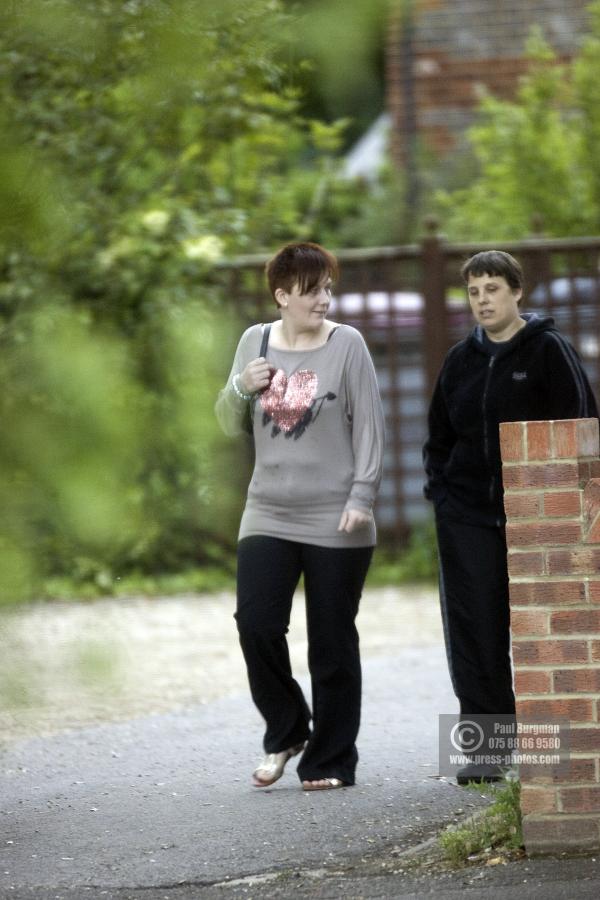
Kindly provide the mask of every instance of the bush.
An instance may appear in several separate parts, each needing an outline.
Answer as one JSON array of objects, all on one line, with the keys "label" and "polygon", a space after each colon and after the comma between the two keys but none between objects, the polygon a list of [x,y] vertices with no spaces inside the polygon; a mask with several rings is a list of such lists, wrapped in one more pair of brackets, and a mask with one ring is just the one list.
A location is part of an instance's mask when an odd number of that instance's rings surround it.
[{"label": "bush", "polygon": [[437,548],[434,524],[432,520],[421,525],[415,526],[411,532],[407,545],[404,549],[396,551],[383,545],[376,552],[367,579],[367,584],[371,586],[395,585],[422,582],[434,584],[437,580],[438,570]]},{"label": "bush", "polygon": [[5,600],[37,595],[47,577],[92,584],[97,591],[111,591],[125,574],[171,572],[192,566],[215,566],[229,554],[236,528],[237,484],[243,450],[230,447],[219,436],[212,408],[230,359],[225,351],[242,330],[214,276],[214,266],[227,254],[270,247],[301,232],[318,182],[338,144],[341,126],[305,122],[299,114],[299,99],[279,48],[290,22],[279,0],[250,0],[246,2],[195,0],[117,2],[113,0],[22,0],[0,10],[0,355],[1,465],[0,596]]}]

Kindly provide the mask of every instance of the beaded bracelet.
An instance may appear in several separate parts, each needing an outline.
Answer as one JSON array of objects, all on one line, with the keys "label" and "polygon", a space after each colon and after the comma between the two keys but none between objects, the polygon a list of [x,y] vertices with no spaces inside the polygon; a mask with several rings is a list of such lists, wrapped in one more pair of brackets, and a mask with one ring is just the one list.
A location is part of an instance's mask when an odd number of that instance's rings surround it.
[{"label": "beaded bracelet", "polygon": [[233,377],[232,382],[232,386],[235,393],[241,400],[247,401],[252,398],[252,394],[248,394],[242,391],[239,385],[240,374],[238,373]]}]

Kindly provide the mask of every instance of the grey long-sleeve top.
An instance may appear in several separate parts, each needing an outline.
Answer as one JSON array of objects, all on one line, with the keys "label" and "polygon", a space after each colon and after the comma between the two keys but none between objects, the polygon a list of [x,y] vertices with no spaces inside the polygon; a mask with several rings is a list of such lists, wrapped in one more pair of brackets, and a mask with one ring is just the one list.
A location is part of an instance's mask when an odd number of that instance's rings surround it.
[{"label": "grey long-sleeve top", "polygon": [[[336,531],[344,509],[372,509],[381,477],[384,439],[383,412],[374,368],[364,340],[357,330],[347,325],[337,325],[324,345],[309,350],[285,350],[269,346],[266,359],[276,370],[268,389],[256,396],[253,406],[253,426],[256,458],[238,538],[259,534],[329,547],[371,546],[377,541],[374,521],[349,534]],[[220,392],[216,406],[217,417],[226,434],[233,436],[242,433],[247,402],[240,399],[232,389],[232,379],[259,355],[263,326],[255,324],[241,336],[226,387]]]}]

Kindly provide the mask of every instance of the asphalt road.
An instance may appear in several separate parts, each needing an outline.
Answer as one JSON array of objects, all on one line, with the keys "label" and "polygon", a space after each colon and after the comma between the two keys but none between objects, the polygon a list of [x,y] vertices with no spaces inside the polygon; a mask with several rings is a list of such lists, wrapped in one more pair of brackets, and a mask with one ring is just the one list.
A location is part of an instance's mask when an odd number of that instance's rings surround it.
[{"label": "asphalt road", "polygon": [[503,896],[503,900],[583,900],[600,895],[596,860],[523,860],[505,866],[468,868],[457,872],[407,865],[403,853],[489,801],[437,777],[437,714],[456,710],[440,647],[404,648],[397,657],[368,660],[364,665],[365,690],[358,784],[353,788],[321,793],[303,793],[292,764],[281,781],[266,791],[252,789],[249,777],[260,748],[261,723],[244,693],[176,713],[150,716],[17,743],[2,753],[0,785],[0,897],[24,900],[176,900],[246,898],[401,898],[405,900],[422,897],[469,898]]},{"label": "asphalt road", "polygon": [[250,775],[260,751],[261,721],[244,693],[185,711],[99,726],[14,745],[2,754],[0,888],[3,896],[17,897],[24,888],[43,888],[48,897],[61,895],[59,889],[90,886],[103,888],[172,886],[182,882],[205,885],[293,866],[327,866],[339,856],[357,856],[380,845],[405,847],[485,801],[434,777],[437,773],[437,714],[454,710],[441,648],[405,649],[397,659],[374,659],[364,665],[365,689],[358,783],[354,788],[316,794],[302,792],[292,761],[281,781],[265,792],[250,787]]}]

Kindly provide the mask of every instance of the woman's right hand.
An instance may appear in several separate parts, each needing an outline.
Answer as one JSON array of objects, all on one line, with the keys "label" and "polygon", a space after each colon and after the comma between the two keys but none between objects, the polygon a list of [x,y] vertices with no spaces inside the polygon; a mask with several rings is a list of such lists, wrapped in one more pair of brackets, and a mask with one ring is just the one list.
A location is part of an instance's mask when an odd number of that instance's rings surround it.
[{"label": "woman's right hand", "polygon": [[270,383],[272,377],[273,369],[264,357],[259,357],[250,361],[240,375],[239,382],[241,389],[246,393],[252,394],[258,392],[267,388]]}]

